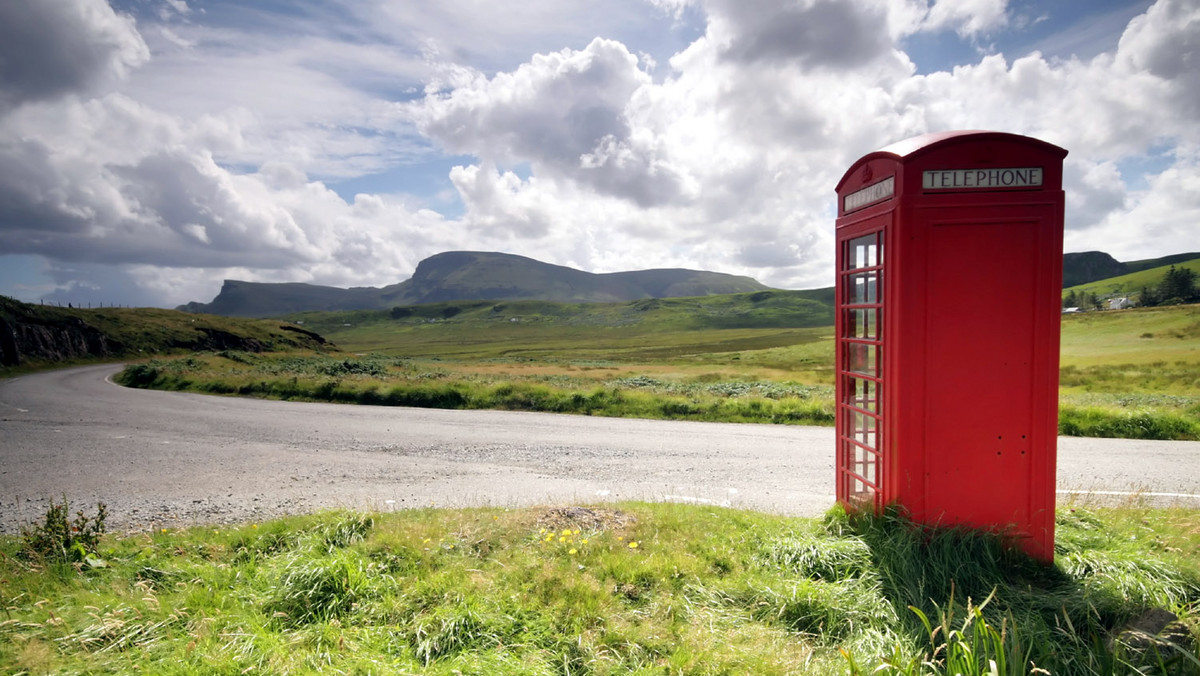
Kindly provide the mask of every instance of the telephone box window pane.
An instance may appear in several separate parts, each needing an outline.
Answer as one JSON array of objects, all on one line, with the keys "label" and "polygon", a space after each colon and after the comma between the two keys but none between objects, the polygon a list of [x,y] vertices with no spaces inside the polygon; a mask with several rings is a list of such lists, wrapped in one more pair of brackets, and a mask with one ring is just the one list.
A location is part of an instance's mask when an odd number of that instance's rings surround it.
[{"label": "telephone box window pane", "polygon": [[849,304],[878,304],[878,274],[873,272],[859,273],[850,276],[848,287],[849,297]]},{"label": "telephone box window pane", "polygon": [[865,483],[860,479],[854,478],[851,482],[851,497],[864,502],[868,501],[874,494],[874,487]]},{"label": "telephone box window pane", "polygon": [[862,445],[872,449],[877,449],[876,441],[877,437],[876,420],[873,416],[855,412],[853,415],[854,424],[854,431],[853,438]]},{"label": "telephone box window pane", "polygon": [[873,381],[862,379],[852,379],[854,395],[851,403],[855,406],[871,412],[877,412],[877,384]]},{"label": "telephone box window pane", "polygon": [[848,336],[863,339],[874,339],[878,337],[878,310],[874,308],[858,309],[849,311],[848,321],[849,325]]},{"label": "telephone box window pane", "polygon": [[847,343],[848,357],[847,362],[849,366],[848,370],[854,372],[872,376],[879,376],[879,349],[877,345],[862,343]]},{"label": "telephone box window pane", "polygon": [[845,380],[846,388],[849,398],[847,403],[858,408],[874,413],[878,412],[878,403],[877,399],[878,391],[878,385],[873,381],[850,377]]},{"label": "telephone box window pane", "polygon": [[849,248],[847,259],[849,269],[854,269],[868,267],[873,267],[879,264],[879,251],[877,243],[877,234],[872,234],[850,240],[848,244]]}]

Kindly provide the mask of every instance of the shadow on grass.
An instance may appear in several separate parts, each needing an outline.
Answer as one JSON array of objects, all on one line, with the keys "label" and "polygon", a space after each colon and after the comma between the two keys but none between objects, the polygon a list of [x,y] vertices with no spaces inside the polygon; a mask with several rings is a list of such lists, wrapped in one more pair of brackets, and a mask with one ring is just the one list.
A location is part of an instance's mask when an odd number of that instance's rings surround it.
[{"label": "shadow on grass", "polygon": [[1189,676],[1200,674],[1200,649],[1193,630],[1177,622],[1168,640],[1125,631],[1147,614],[1174,617],[1163,611],[1194,615],[1200,607],[1200,579],[1194,571],[1181,571],[1141,550],[1113,540],[1097,519],[1073,510],[1060,515],[1055,565],[1045,565],[1008,546],[995,534],[956,528],[930,528],[916,524],[894,509],[880,515],[847,514],[835,508],[824,523],[832,535],[859,539],[867,546],[881,593],[897,621],[894,632],[917,649],[914,654],[898,649],[870,669],[856,663],[853,654],[847,654],[852,673],[919,674],[1155,674]]}]

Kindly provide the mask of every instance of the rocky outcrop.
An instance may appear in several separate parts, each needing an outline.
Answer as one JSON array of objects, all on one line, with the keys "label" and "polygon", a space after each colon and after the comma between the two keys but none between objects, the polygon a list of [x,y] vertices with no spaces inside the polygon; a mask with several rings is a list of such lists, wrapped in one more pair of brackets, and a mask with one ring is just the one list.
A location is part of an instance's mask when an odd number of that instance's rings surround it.
[{"label": "rocky outcrop", "polygon": [[0,315],[0,366],[15,366],[30,359],[44,361],[65,361],[88,357],[106,357],[119,353],[121,348],[100,331],[78,318],[69,318],[54,322],[41,322]]},{"label": "rocky outcrop", "polygon": [[111,310],[98,310],[31,305],[0,295],[0,369],[26,364],[49,364],[88,359],[116,359],[188,351],[232,351],[255,352],[297,349],[323,349],[332,345],[316,333],[298,327],[260,320],[207,317],[151,308]]}]

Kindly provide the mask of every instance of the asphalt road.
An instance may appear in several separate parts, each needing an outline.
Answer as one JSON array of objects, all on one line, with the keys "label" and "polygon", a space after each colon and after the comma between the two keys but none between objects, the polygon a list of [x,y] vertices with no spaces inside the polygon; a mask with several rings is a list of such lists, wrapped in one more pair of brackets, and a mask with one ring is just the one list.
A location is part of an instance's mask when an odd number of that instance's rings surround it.
[{"label": "asphalt road", "polygon": [[[454,411],[270,401],[127,389],[106,380],[120,367],[105,365],[41,373],[0,381],[0,531],[10,532],[44,515],[48,499],[67,496],[75,506],[91,508],[100,500],[110,508],[110,528],[133,529],[252,520],[328,507],[395,509],[424,506],[515,506],[639,499],[699,502],[805,516],[819,515],[833,503],[833,432],[832,428],[633,420],[501,411]],[[1200,505],[1200,443],[1059,438],[1058,488],[1120,499],[1133,491],[1156,501]]]}]

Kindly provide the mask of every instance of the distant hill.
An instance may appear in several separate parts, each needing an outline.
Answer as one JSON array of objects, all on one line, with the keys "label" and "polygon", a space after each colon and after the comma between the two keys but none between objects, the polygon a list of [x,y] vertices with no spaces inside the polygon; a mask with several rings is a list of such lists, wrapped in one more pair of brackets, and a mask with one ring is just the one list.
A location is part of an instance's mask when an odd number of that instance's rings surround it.
[{"label": "distant hill", "polygon": [[1103,299],[1118,296],[1129,296],[1138,297],[1143,288],[1155,288],[1162,280],[1170,266],[1188,268],[1200,275],[1200,255],[1192,254],[1193,258],[1180,260],[1175,256],[1165,257],[1172,262],[1149,268],[1140,268],[1133,272],[1063,288],[1063,295],[1073,291],[1078,294],[1095,294]]},{"label": "distant hill", "polygon": [[[600,274],[545,263],[526,257],[500,253],[455,251],[442,253],[420,261],[411,279],[381,288],[368,287],[342,288],[296,283],[259,283],[227,279],[218,295],[210,303],[192,302],[177,308],[187,312],[246,317],[280,317],[306,312],[338,312],[362,310],[388,310],[394,307],[466,301],[504,301],[533,300],[568,303],[589,302],[621,302],[649,298],[670,298],[749,293],[770,289],[750,277],[684,269],[658,269]],[[1121,263],[1105,252],[1065,253],[1063,261],[1063,289],[1200,258],[1200,252],[1179,254],[1153,259]],[[833,287],[809,290],[809,297],[832,306],[834,300]]]},{"label": "distant hill", "polygon": [[562,343],[613,340],[624,343],[622,350],[655,350],[636,338],[642,336],[730,329],[752,331],[720,337],[727,351],[783,346],[813,340],[813,334],[798,334],[793,330],[834,326],[834,307],[812,297],[813,291],[769,290],[749,293],[667,298],[651,298],[609,303],[566,303],[532,300],[510,301],[455,301],[377,310],[301,313],[290,318],[355,352],[397,351],[410,356],[471,355],[475,357],[544,354]]},{"label": "distant hill", "polygon": [[518,255],[484,252],[445,252],[419,262],[411,279],[383,288],[363,287],[347,289],[294,283],[278,284],[226,280],[219,294],[209,303],[192,302],[178,308],[183,311],[247,317],[279,316],[311,311],[338,311],[378,309],[434,303],[481,300],[538,300],[558,302],[617,302],[641,299],[732,294],[770,290],[766,286],[749,277],[684,269],[664,269],[598,274],[546,263]]},{"label": "distant hill", "polygon": [[202,350],[230,350],[259,352],[279,350],[311,350],[329,346],[326,340],[311,330],[264,320],[196,315],[156,308],[105,308],[95,309],[65,308],[28,304],[0,295],[0,375],[12,367],[38,367],[65,362],[143,356]]},{"label": "distant hill", "polygon": [[1200,259],[1200,252],[1175,254],[1159,258],[1127,262],[1120,262],[1107,253],[1096,251],[1065,254],[1063,262],[1063,288],[1066,289],[1128,274],[1193,260]]}]

